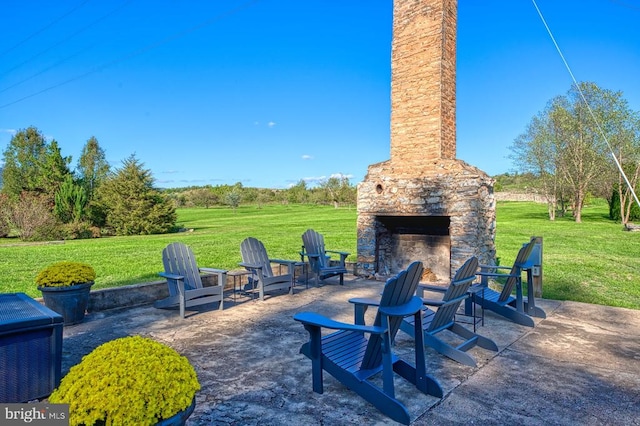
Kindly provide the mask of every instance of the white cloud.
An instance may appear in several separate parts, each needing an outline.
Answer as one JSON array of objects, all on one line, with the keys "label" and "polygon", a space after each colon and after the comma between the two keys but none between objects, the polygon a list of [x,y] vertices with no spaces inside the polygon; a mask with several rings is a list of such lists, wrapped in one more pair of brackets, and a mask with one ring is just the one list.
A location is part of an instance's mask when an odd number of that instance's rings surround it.
[{"label": "white cloud", "polygon": [[0,133],[5,133],[13,136],[14,135],[18,132],[16,131],[18,130],[14,129],[0,128]]},{"label": "white cloud", "polygon": [[302,178],[307,184],[312,185],[316,185],[323,181],[327,180],[326,176],[320,176],[318,177],[306,177]]},{"label": "white cloud", "polygon": [[268,122],[267,126],[270,127],[270,128],[275,126],[276,124],[275,122],[271,121],[269,122]]},{"label": "white cloud", "polygon": [[353,175],[349,174],[338,173],[334,173],[329,177],[333,178],[337,178],[340,179],[345,178],[349,179],[353,178]]},{"label": "white cloud", "polygon": [[300,157],[304,160],[310,160],[314,158],[313,156],[306,154],[304,154]]}]

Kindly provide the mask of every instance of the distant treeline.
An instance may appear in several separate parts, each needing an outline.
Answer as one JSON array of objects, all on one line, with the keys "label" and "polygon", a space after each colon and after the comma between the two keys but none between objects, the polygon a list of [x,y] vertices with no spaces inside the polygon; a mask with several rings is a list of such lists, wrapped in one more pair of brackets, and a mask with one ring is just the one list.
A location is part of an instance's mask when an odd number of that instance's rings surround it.
[{"label": "distant treeline", "polygon": [[235,208],[242,204],[255,204],[259,207],[266,204],[311,204],[340,206],[356,204],[356,186],[351,184],[347,177],[332,177],[321,182],[318,186],[309,187],[303,179],[296,184],[287,189],[275,189],[246,187],[239,183],[232,185],[205,186],[163,189],[163,192],[169,196],[175,203],[177,207],[202,207],[207,208],[215,206],[228,206]]}]

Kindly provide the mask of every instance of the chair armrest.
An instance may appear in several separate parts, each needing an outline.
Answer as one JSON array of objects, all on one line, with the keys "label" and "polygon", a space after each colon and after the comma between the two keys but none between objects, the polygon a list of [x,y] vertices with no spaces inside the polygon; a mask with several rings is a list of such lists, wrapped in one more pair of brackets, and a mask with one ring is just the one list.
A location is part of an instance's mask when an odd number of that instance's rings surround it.
[{"label": "chair armrest", "polygon": [[365,325],[365,314],[369,307],[370,306],[379,306],[380,302],[380,299],[368,298],[352,298],[348,301],[354,305],[354,323],[360,325]]},{"label": "chair armrest", "polygon": [[442,306],[445,306],[457,303],[463,301],[469,297],[466,293],[454,299],[451,299],[442,303]]},{"label": "chair armrest", "polygon": [[346,259],[349,255],[351,253],[342,251],[325,250],[325,253],[329,253],[338,254],[340,257],[340,263],[344,265]]},{"label": "chair armrest", "polygon": [[175,280],[183,280],[184,278],[184,276],[180,275],[163,272],[159,272],[158,275],[165,278]]},{"label": "chair armrest", "polygon": [[270,262],[282,265],[295,265],[301,262],[293,260],[275,259],[269,259]]},{"label": "chair armrest", "polygon": [[365,332],[375,334],[383,334],[388,330],[384,327],[349,324],[333,320],[317,313],[309,312],[302,312],[294,315],[294,320],[301,322],[304,325],[340,330]]},{"label": "chair armrest", "polygon": [[262,269],[262,266],[260,265],[242,262],[237,265],[239,265],[249,269]]},{"label": "chair armrest", "polygon": [[205,268],[200,268],[198,269],[202,272],[209,273],[221,274],[225,274],[229,271],[227,270],[213,268],[209,268],[203,267]]},{"label": "chair armrest", "polygon": [[448,287],[448,286],[435,285],[427,284],[418,284],[419,288],[430,291],[445,293],[447,291]]},{"label": "chair armrest", "polygon": [[199,271],[203,273],[212,274],[216,274],[217,276],[217,286],[224,286],[226,282],[225,274],[229,271],[221,269],[213,268],[202,267],[204,268],[199,268]]},{"label": "chair armrest", "polygon": [[509,270],[513,267],[511,266],[492,265],[478,265],[481,271],[483,270],[490,269],[509,269]]},{"label": "chair armrest", "polygon": [[408,316],[413,315],[417,312],[423,310],[423,303],[422,299],[414,295],[410,300],[410,301],[402,305],[389,307],[390,306],[381,306],[378,308],[380,312],[388,316],[400,317],[404,317]]},{"label": "chair armrest", "polygon": [[329,250],[325,250],[326,253],[331,253],[338,254],[342,256],[347,256],[351,254],[349,252],[339,251]]},{"label": "chair armrest", "polygon": [[357,305],[378,306],[379,306],[380,302],[380,300],[379,299],[367,298],[353,298],[349,299],[349,302]]},{"label": "chair armrest", "polygon": [[445,303],[443,300],[439,299],[434,299],[422,298],[422,301],[424,305],[439,307],[443,306]]},{"label": "chair armrest", "polygon": [[315,253],[310,253],[306,252],[308,253],[304,253],[304,255],[310,258],[319,258],[323,255]]},{"label": "chair armrest", "polygon": [[477,277],[478,276],[495,277],[501,277],[505,278],[514,277],[519,277],[519,275],[515,274],[509,274],[490,272],[476,272]]}]

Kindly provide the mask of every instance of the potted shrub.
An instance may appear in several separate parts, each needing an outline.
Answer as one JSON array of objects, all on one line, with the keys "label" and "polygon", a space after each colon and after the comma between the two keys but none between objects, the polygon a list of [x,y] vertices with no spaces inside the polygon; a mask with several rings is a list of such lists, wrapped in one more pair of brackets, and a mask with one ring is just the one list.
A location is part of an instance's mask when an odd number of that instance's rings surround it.
[{"label": "potted shrub", "polygon": [[38,273],[35,280],[39,290],[42,292],[45,305],[54,311],[63,316],[65,325],[75,324],[83,320],[88,306],[90,289],[96,277],[95,270],[89,265],[85,263],[68,261],[64,261],[51,264]]},{"label": "potted shrub", "polygon": [[69,404],[70,416],[70,425],[183,425],[195,407],[195,393],[201,388],[195,371],[186,357],[180,355],[173,349],[152,339],[139,336],[129,336],[104,343],[85,356],[79,364],[73,366],[49,398],[49,402]]}]

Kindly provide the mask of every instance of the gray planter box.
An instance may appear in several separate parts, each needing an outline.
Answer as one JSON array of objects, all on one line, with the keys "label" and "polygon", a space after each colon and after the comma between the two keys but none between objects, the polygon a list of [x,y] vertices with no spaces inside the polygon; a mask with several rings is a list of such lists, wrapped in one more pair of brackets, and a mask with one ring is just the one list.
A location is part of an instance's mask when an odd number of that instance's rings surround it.
[{"label": "gray planter box", "polygon": [[46,397],[58,386],[61,376],[63,317],[23,293],[0,294],[0,403],[12,403],[23,402]]}]

